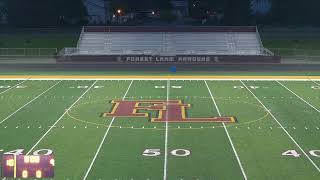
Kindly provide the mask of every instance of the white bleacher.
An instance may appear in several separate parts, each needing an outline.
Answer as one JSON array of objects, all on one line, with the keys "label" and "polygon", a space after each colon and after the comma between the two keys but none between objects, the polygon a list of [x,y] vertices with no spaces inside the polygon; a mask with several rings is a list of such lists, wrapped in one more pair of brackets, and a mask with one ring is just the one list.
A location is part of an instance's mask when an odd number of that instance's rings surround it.
[{"label": "white bleacher", "polygon": [[83,32],[78,47],[78,53],[83,54],[101,54],[105,55],[120,54],[194,54],[222,55],[226,54],[239,55],[245,54],[246,55],[257,55],[261,54],[262,45],[261,45],[260,40],[255,32],[208,32],[204,33],[194,32],[174,33],[174,32],[169,33],[159,32],[124,32],[126,33],[118,32],[99,32],[95,33],[89,32]]}]

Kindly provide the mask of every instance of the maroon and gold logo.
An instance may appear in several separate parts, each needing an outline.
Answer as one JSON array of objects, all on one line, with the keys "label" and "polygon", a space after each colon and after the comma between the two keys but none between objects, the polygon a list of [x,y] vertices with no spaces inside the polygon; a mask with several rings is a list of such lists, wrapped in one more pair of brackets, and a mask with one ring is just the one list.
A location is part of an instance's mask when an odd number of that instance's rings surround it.
[{"label": "maroon and gold logo", "polygon": [[[153,122],[167,122],[165,121],[172,122],[217,122],[232,123],[236,122],[236,118],[232,116],[228,117],[211,117],[205,118],[187,117],[186,109],[191,108],[191,104],[185,104],[180,100],[168,100],[170,101],[162,100],[141,100],[136,101],[122,100],[112,100],[113,106],[111,112],[107,113],[103,113],[103,117],[144,117],[149,119]],[[151,117],[149,111],[157,111],[157,117]]]}]

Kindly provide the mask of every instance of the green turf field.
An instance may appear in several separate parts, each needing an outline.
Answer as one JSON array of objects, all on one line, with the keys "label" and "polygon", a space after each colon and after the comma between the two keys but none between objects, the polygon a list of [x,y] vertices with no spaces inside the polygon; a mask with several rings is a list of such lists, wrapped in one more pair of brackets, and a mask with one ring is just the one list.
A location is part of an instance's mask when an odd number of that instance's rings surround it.
[{"label": "green turf field", "polygon": [[[18,149],[24,149],[23,153],[29,155],[39,151],[43,153],[51,149],[55,157],[55,180],[62,180],[167,180],[304,180],[320,180],[320,81],[254,80],[172,80],[4,80],[0,80],[0,154],[11,152]],[[112,100],[127,101],[162,101],[165,105],[172,100],[179,100],[192,106],[185,109],[187,118],[204,118],[224,116],[234,116],[238,120],[234,123],[200,122],[170,122],[170,118],[174,112],[169,109],[163,114],[164,122],[151,122],[150,118],[160,117],[162,110],[138,110],[139,113],[146,112],[150,113],[150,117],[105,117],[101,114],[111,112],[115,108],[111,102]]]}]

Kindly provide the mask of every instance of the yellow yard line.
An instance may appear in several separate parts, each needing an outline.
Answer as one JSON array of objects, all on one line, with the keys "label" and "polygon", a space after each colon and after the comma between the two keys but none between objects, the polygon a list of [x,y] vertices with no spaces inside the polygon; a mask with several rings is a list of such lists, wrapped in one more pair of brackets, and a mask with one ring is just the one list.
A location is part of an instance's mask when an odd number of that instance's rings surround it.
[{"label": "yellow yard line", "polygon": [[198,80],[205,79],[227,79],[231,80],[246,79],[250,80],[251,79],[262,79],[260,80],[267,79],[272,80],[285,79],[289,79],[287,80],[294,79],[300,80],[315,79],[320,79],[320,76],[209,76],[211,75],[203,76],[179,75],[173,76],[164,75],[162,76],[160,75],[154,76],[144,75],[146,76],[140,75],[135,76],[123,75],[107,75],[103,76],[103,75],[98,76],[84,75],[33,75],[29,76],[23,75],[2,75],[4,76],[0,76],[0,79],[42,79],[46,80],[55,79],[138,79],[136,80],[143,79],[193,79],[195,80],[200,79]]}]

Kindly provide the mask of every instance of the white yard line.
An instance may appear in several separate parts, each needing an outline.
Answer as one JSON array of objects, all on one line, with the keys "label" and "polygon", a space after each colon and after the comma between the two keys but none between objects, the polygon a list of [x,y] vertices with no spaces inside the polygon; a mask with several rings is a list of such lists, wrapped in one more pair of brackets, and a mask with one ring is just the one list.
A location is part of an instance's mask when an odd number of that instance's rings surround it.
[{"label": "white yard line", "polygon": [[[101,142],[93,158],[87,171],[86,172],[85,177],[84,175],[83,180],[86,180],[89,174],[96,159],[101,149],[102,145],[103,145],[113,123],[115,119],[115,117],[113,117],[108,127],[106,132],[105,133]],[[133,80],[132,80],[129,85],[126,92],[125,93],[122,99],[123,100],[124,100],[126,96],[129,91],[129,89],[130,89],[133,82]]]},{"label": "white yard line", "polygon": [[270,115],[277,123],[294,143],[303,153],[311,163],[316,169],[320,174],[320,169],[309,156],[303,149],[289,133],[277,119],[271,112],[260,100],[245,84],[246,83],[243,83],[240,79],[240,81],[244,86],[255,98],[262,106]]},{"label": "white yard line", "polygon": [[23,81],[5,90],[1,92],[0,91],[0,95],[3,94],[8,91],[20,85],[21,84],[22,84],[28,80],[29,79],[24,79]]},{"label": "white yard line", "polygon": [[318,85],[320,85],[320,83],[317,82],[311,79],[310,79],[312,82]]},{"label": "white yard line", "polygon": [[7,120],[18,112],[22,109],[29,105],[31,103],[36,100],[44,94],[53,88],[62,81],[58,81],[58,82],[54,84],[54,85],[47,89],[37,96],[28,102],[12,113],[1,121],[0,120],[0,124],[1,124]]},{"label": "white yard line", "polygon": [[[165,147],[164,164],[164,169],[163,180],[166,180],[167,178],[167,163],[168,147],[168,122],[169,108],[167,107],[166,115],[165,132]],[[170,90],[170,80],[167,80],[167,99],[166,97],[167,102],[167,106],[168,106]]]},{"label": "white yard line", "polygon": [[65,111],[58,119],[59,120],[55,121],[56,122],[52,125],[51,126],[46,132],[34,145],[27,153],[26,155],[30,154],[33,150],[46,136],[52,129],[54,127],[55,127],[58,122],[66,115],[68,111],[72,109],[75,104],[80,100],[81,100],[84,95],[95,85],[97,81],[95,81],[80,97],[66,110]]},{"label": "white yard line", "polygon": [[286,86],[280,82],[279,81],[275,81],[278,83],[283,87],[289,91],[297,97],[308,105],[312,108],[319,113],[320,113],[320,111],[315,107],[308,102],[300,96],[294,92]]},{"label": "white yard line", "polygon": [[[243,176],[245,180],[247,180],[247,177],[241,162],[237,152],[235,148],[231,138],[227,129],[224,122],[223,124],[222,122],[225,131],[226,133],[233,150],[234,153],[237,160]],[[222,116],[216,102],[210,89],[206,81],[204,81],[209,92],[212,100],[218,113],[220,117]]]}]

